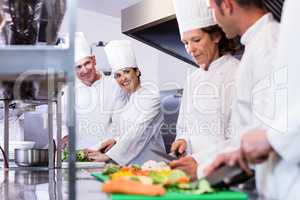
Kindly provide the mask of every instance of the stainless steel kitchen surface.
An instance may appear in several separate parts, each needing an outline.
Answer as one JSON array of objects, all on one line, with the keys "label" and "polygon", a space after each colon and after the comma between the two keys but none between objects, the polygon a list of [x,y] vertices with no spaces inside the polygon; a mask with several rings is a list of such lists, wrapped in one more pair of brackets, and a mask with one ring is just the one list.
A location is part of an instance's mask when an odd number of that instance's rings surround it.
[{"label": "stainless steel kitchen surface", "polygon": [[[45,168],[32,168],[28,169],[22,168],[17,168],[6,171],[0,168],[0,199],[3,200],[69,200],[68,183],[68,169],[55,169],[49,170]],[[76,193],[77,199],[94,200],[106,200],[110,199],[109,196],[101,192],[101,182],[97,181],[91,176],[89,171],[81,169],[78,169],[76,175]]]}]

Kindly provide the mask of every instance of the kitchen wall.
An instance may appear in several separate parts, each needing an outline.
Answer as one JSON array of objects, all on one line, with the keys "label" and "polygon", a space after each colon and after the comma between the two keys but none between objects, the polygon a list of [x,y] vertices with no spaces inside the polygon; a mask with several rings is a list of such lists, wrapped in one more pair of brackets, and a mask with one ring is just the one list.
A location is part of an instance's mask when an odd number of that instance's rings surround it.
[{"label": "kitchen wall", "polygon": [[[160,90],[164,90],[182,88],[184,84],[187,75],[196,69],[196,68],[177,59],[133,39],[132,39],[121,33],[121,22],[120,18],[113,17],[92,11],[78,8],[77,25],[77,30],[84,32],[89,43],[100,40],[105,41],[116,39],[129,39],[133,42],[139,66],[140,66],[142,74],[142,80],[156,84]],[[106,68],[108,65],[102,48],[98,48],[94,51],[97,53],[97,62],[99,68]],[[61,30],[62,33],[66,32],[67,28],[64,24]]]}]

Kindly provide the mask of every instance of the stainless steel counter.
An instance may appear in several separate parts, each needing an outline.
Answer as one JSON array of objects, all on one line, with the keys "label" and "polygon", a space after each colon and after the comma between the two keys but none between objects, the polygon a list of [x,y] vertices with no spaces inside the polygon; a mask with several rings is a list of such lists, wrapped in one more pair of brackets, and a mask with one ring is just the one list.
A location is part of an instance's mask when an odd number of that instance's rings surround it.
[{"label": "stainless steel counter", "polygon": [[[68,190],[68,169],[55,169],[49,170],[45,168],[38,168],[36,169],[32,168],[28,169],[20,168],[16,168],[6,171],[0,168],[0,199],[3,200],[68,200],[69,195]],[[76,186],[77,200],[85,199],[86,200],[107,200],[109,199],[108,195],[102,193],[100,188],[101,182],[97,181],[91,176],[89,171],[81,169],[77,171],[76,180]]]}]

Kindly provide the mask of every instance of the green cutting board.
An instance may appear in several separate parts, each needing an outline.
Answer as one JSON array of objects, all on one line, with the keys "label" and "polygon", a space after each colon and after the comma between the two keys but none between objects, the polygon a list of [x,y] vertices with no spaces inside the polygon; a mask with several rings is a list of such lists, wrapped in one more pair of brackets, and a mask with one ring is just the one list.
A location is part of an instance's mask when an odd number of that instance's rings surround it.
[{"label": "green cutting board", "polygon": [[[111,196],[112,200],[246,200],[248,199],[247,194],[239,192],[229,191],[217,191],[217,192],[206,194],[197,195],[193,194],[187,194],[176,192],[167,192],[165,195],[161,196],[152,196],[136,195],[116,194],[112,194]],[[95,177],[96,179],[101,181],[104,182],[108,180],[109,178],[108,176],[104,175],[101,173],[92,173],[91,175]]]}]

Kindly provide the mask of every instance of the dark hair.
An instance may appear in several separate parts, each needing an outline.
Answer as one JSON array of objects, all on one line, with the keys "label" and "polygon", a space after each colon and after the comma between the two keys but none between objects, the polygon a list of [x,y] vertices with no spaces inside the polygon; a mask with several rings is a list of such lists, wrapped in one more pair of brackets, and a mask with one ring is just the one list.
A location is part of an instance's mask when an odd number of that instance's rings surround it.
[{"label": "dark hair", "polygon": [[[264,5],[263,0],[235,0],[236,3],[242,7],[247,8],[252,7],[261,8],[259,9],[264,9]],[[215,0],[216,4],[219,6],[221,5],[222,1],[223,0]]]},{"label": "dark hair", "polygon": [[207,33],[211,36],[214,34],[219,34],[221,38],[218,44],[220,56],[224,55],[229,53],[233,55],[233,54],[237,53],[242,50],[242,46],[240,43],[238,38],[232,39],[228,39],[222,29],[217,25],[214,25],[209,27],[203,28],[201,30]]},{"label": "dark hair", "polygon": [[139,71],[138,79],[140,82],[141,73],[138,67],[134,67],[133,69],[135,72]]},{"label": "dark hair", "polygon": [[139,71],[140,72],[138,77],[140,78],[142,75],[142,74],[139,68],[138,67],[134,67],[133,69],[135,72]]}]

